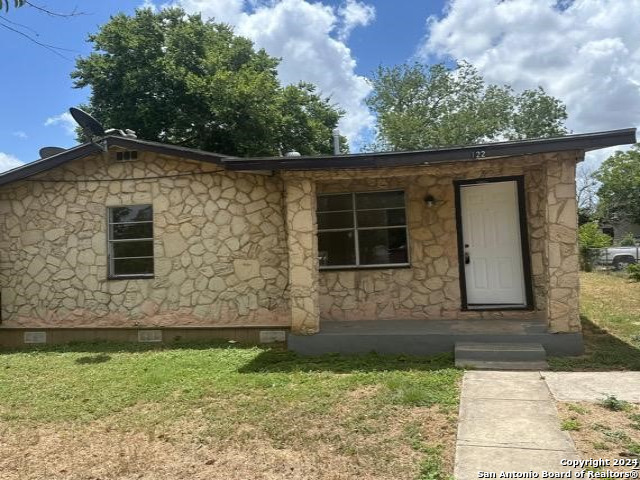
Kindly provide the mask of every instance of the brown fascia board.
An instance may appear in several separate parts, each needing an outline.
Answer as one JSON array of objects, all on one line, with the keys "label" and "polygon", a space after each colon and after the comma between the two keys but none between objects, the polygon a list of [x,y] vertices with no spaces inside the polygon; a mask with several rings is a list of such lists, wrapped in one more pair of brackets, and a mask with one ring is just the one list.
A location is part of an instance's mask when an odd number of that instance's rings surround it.
[{"label": "brown fascia board", "polygon": [[85,143],[69,149],[56,155],[32,162],[0,174],[0,186],[7,184],[50,170],[70,161],[99,153],[102,151],[100,147],[94,144],[89,143]]},{"label": "brown fascia board", "polygon": [[135,148],[156,153],[191,159],[221,165],[222,159],[229,158],[236,158],[212,152],[169,144],[164,143],[124,137],[118,136],[111,136],[107,138],[108,147],[117,146],[122,148],[131,149]]},{"label": "brown fascia board", "polygon": [[474,161],[480,158],[491,158],[566,151],[587,151],[622,145],[636,143],[636,128],[571,135],[550,138],[501,142],[413,151],[393,152],[380,152],[360,154],[319,156],[251,158],[224,158],[221,163],[230,170],[256,171],[263,170],[323,170],[365,168],[377,168]]},{"label": "brown fascia board", "polygon": [[[241,158],[163,143],[117,136],[109,136],[104,138],[108,147],[116,146],[121,148],[136,149],[216,164],[232,170],[261,172],[279,170],[308,170],[370,168],[378,168],[427,164],[475,161],[479,152],[483,152],[483,158],[513,156],[573,150],[586,151],[615,146],[636,143],[636,128],[625,129],[542,139],[503,142],[415,151],[399,152],[383,152],[343,155],[293,157]],[[38,160],[0,174],[0,186],[44,172],[76,159],[101,153],[101,148],[93,143],[84,143],[47,158]]]},{"label": "brown fascia board", "polygon": [[[0,186],[50,170],[70,161],[85,157],[102,153],[101,147],[94,143],[84,143],[53,156],[38,160],[0,174]],[[118,136],[109,136],[100,141],[106,142],[107,147],[118,147],[128,149],[135,149],[163,154],[221,165],[221,160],[226,156],[220,154],[168,144]]]}]

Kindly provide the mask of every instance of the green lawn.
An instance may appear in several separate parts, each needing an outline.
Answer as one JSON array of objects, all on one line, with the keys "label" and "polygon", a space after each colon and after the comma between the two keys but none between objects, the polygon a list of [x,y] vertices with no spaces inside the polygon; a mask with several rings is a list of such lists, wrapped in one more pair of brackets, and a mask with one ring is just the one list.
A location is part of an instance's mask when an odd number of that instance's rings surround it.
[{"label": "green lawn", "polygon": [[[86,344],[0,352],[0,470],[3,479],[172,479],[176,478],[217,479],[397,479],[420,480],[447,478],[452,474],[460,370],[454,369],[451,355],[423,358],[404,356],[326,356],[308,359],[277,349],[243,348],[227,343],[214,345],[186,345],[156,348],[140,345]],[[614,276],[586,273],[582,278],[582,312],[587,353],[584,357],[550,359],[553,369],[640,369],[640,286]]]},{"label": "green lawn", "polygon": [[[400,478],[413,479],[444,478],[452,471],[452,450],[456,426],[458,387],[461,372],[453,368],[451,355],[425,358],[375,356],[302,358],[276,349],[241,348],[231,345],[187,345],[176,348],[147,348],[135,345],[96,344],[0,353],[0,468],[5,478],[184,478],[309,478]],[[163,462],[152,462],[155,452],[161,452]],[[42,459],[55,450],[54,463]],[[135,451],[123,450],[124,445],[134,445]],[[24,462],[25,445],[31,461]]]},{"label": "green lawn", "polygon": [[553,370],[640,370],[640,283],[634,283],[621,276],[598,273],[581,273],[581,314],[586,354],[580,357],[553,358],[549,361]]}]

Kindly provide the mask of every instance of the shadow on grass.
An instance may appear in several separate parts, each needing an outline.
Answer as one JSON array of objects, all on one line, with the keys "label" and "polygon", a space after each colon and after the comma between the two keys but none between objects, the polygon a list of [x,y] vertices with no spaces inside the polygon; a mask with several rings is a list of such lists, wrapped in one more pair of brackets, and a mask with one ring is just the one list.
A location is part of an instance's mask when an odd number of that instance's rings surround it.
[{"label": "shadow on grass", "polygon": [[616,370],[629,370],[640,371],[640,347],[626,342],[597,325],[585,316],[581,316],[582,325],[585,348],[585,354],[577,357],[554,357],[549,359],[551,370],[575,370],[579,371]]},{"label": "shadow on grass", "polygon": [[105,363],[111,360],[111,356],[103,354],[97,354],[99,355],[81,357],[76,359],[75,363],[84,365],[89,364],[98,364]]},{"label": "shadow on grass", "polygon": [[311,357],[301,356],[295,353],[282,350],[269,349],[262,352],[249,362],[238,370],[241,373],[265,373],[320,372],[342,373],[363,372],[398,371],[429,371],[455,368],[453,354],[442,354],[433,356],[383,355],[373,353],[356,355],[332,354]]},{"label": "shadow on grass", "polygon": [[255,356],[238,370],[239,373],[264,373],[325,372],[340,373],[394,371],[429,371],[454,368],[453,354],[442,354],[434,356],[384,355],[374,353],[354,355],[336,354],[326,354],[321,356],[307,357],[289,351],[281,344],[269,347],[243,344],[221,340],[203,342],[191,342],[162,344],[117,343],[104,341],[96,342],[72,342],[67,344],[34,346],[0,350],[0,355],[19,353],[78,353],[87,355],[75,359],[75,363],[81,365],[106,363],[112,359],[111,355],[121,353],[140,353],[152,351],[191,350],[256,350]]},{"label": "shadow on grass", "polygon": [[[214,340],[199,342],[145,343],[101,341],[79,342],[71,342],[63,344],[34,345],[15,347],[10,347],[0,348],[0,355],[14,354],[19,352],[62,353],[79,353],[96,354],[96,357],[110,353],[132,353],[153,351],[174,350],[204,350],[214,348],[251,348],[253,346],[243,345],[225,340]],[[87,356],[85,362],[75,361],[78,363],[101,363],[107,360],[98,360],[90,361]]]}]

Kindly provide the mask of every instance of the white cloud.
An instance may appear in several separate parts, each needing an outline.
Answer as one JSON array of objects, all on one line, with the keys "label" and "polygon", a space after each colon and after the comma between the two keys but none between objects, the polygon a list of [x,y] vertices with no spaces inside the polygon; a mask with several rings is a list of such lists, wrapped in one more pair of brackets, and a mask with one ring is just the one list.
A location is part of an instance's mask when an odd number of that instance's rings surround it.
[{"label": "white cloud", "polygon": [[12,135],[20,139],[27,139],[28,137],[28,135],[23,131],[16,131],[12,132]]},{"label": "white cloud", "polygon": [[2,172],[16,168],[24,164],[14,156],[1,152],[0,153],[0,172]]},{"label": "white cloud", "polygon": [[375,8],[372,6],[356,0],[347,0],[345,4],[337,10],[339,14],[343,19],[342,26],[339,31],[339,36],[340,40],[345,41],[353,29],[359,26],[368,26],[375,18]]},{"label": "white cloud", "polygon": [[373,126],[374,120],[364,101],[372,89],[365,78],[355,73],[356,62],[346,43],[347,36],[355,27],[369,24],[374,19],[375,11],[373,7],[359,1],[349,0],[339,8],[303,0],[256,1],[252,0],[177,0],[176,3],[190,13],[201,12],[204,17],[231,24],[235,27],[237,33],[253,40],[258,48],[263,48],[271,55],[283,58],[278,70],[281,80],[286,84],[307,81],[317,85],[322,96],[330,96],[333,101],[345,110],[346,114],[339,126],[343,135],[347,136],[353,149],[357,149],[365,132]]},{"label": "white cloud", "polygon": [[64,112],[59,115],[47,118],[44,123],[44,126],[60,126],[64,129],[65,133],[71,136],[75,136],[75,129],[77,125],[73,118],[69,112]]},{"label": "white cloud", "polygon": [[640,0],[575,0],[571,2],[559,2],[555,0],[451,0],[440,18],[432,17],[427,20],[427,35],[418,53],[425,57],[465,59],[478,67],[488,81],[509,84],[518,89],[531,88],[541,85],[551,94],[563,100],[567,106],[569,117],[567,124],[575,133],[621,128],[640,125]]},{"label": "white cloud", "polygon": [[157,9],[156,5],[150,0],[144,0],[143,3],[137,8],[144,9],[150,9],[155,12]]},{"label": "white cloud", "polygon": [[179,0],[175,2],[190,13],[200,12],[206,18],[210,18],[218,22],[222,22],[234,25],[238,23],[245,15],[243,11],[245,4],[245,0]]}]

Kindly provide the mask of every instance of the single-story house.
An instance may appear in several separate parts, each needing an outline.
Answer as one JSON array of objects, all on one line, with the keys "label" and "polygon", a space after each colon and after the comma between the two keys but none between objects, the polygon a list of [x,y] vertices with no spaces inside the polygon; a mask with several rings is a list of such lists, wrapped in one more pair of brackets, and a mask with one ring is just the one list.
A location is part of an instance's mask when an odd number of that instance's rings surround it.
[{"label": "single-story house", "polygon": [[[635,128],[613,131],[415,151],[304,157],[240,158],[115,135],[106,136],[98,143],[86,143],[0,175],[0,345],[97,339],[153,341],[220,337],[241,340],[282,340],[287,332],[290,348],[305,352],[382,350],[435,351],[451,348],[450,337],[487,334],[508,341],[528,333],[554,351],[574,354],[582,349],[578,308],[579,287],[576,230],[575,168],[587,151],[636,142]],[[388,337],[402,340],[393,347],[383,343]]]}]

